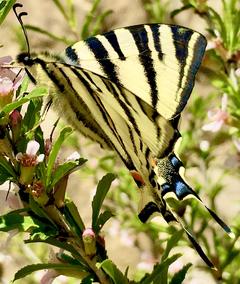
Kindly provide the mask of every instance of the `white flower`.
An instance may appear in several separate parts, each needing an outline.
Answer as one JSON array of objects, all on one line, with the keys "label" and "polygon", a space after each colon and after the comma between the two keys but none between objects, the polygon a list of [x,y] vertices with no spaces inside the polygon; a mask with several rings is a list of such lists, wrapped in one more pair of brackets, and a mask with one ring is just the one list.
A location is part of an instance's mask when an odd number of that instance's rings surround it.
[{"label": "white flower", "polygon": [[210,145],[209,141],[205,140],[202,140],[199,145],[200,149],[204,152],[208,151],[210,146]]},{"label": "white flower", "polygon": [[68,156],[66,160],[69,161],[74,161],[80,159],[80,154],[76,151],[74,152]]},{"label": "white flower", "polygon": [[10,191],[6,189],[7,185],[7,183],[6,183],[2,185],[0,189],[0,214],[2,214],[9,210],[10,209],[14,209],[12,210],[18,209],[23,207],[22,203],[18,194],[18,187],[16,186],[11,190]]},{"label": "white flower", "polygon": [[40,147],[39,143],[37,141],[33,140],[32,140],[28,142],[27,146],[26,153],[21,153],[21,152],[16,155],[16,158],[23,166],[28,167],[36,166],[36,165],[44,160],[44,154],[41,154],[37,156],[37,153]]},{"label": "white flower", "polygon": [[203,130],[205,131],[218,132],[221,128],[227,121],[228,117],[227,108],[227,103],[228,97],[227,99],[227,94],[224,94],[221,101],[221,108],[216,109],[208,111],[208,118],[213,121],[203,126],[202,129]]}]

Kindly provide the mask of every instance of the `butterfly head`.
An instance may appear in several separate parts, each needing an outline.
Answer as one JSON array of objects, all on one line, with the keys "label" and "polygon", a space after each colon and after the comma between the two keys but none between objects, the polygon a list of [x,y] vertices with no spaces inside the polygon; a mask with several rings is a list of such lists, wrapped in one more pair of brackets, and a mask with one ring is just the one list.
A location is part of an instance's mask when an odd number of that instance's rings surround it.
[{"label": "butterfly head", "polygon": [[34,60],[31,55],[27,52],[22,52],[24,53],[20,53],[17,57],[17,62],[24,65],[24,66],[28,66],[30,67],[34,64]]}]

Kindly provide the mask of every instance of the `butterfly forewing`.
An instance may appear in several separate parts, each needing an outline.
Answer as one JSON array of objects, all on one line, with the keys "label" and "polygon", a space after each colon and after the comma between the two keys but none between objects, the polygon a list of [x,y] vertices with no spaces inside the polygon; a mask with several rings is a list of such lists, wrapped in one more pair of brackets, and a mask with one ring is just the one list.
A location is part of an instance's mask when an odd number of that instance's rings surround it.
[{"label": "butterfly forewing", "polygon": [[81,41],[66,49],[66,56],[68,61],[79,65],[83,68],[103,76],[107,78],[116,84],[123,86],[147,103],[155,110],[166,119],[170,119],[178,115],[183,109],[186,104],[192,90],[196,73],[200,65],[204,52],[206,44],[205,38],[197,32],[182,27],[160,24],[151,24],[149,25],[141,25],[119,29]]}]

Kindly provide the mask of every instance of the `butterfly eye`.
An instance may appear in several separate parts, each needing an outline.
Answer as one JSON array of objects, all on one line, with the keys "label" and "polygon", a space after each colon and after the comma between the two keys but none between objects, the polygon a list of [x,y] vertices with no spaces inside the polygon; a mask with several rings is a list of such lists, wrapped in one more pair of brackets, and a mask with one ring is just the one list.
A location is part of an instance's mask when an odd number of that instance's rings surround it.
[{"label": "butterfly eye", "polygon": [[29,53],[22,53],[17,56],[17,60],[19,63],[23,63],[25,66],[29,66],[33,65],[34,61],[30,56]]}]

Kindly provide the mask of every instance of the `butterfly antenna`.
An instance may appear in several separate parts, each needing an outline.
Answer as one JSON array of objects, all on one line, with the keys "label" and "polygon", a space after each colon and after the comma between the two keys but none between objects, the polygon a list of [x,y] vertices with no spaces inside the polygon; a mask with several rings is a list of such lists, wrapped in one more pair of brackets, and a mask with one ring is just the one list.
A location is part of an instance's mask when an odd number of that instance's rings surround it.
[{"label": "butterfly antenna", "polygon": [[15,3],[13,6],[13,10],[20,24],[23,31],[27,46],[27,53],[29,56],[30,59],[30,47],[28,38],[25,26],[24,25],[22,19],[22,17],[28,15],[27,12],[20,12],[18,15],[17,8],[21,8],[24,6],[20,3]]}]

